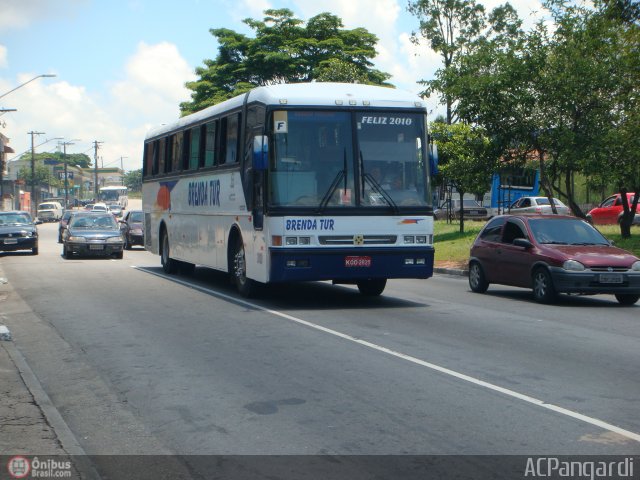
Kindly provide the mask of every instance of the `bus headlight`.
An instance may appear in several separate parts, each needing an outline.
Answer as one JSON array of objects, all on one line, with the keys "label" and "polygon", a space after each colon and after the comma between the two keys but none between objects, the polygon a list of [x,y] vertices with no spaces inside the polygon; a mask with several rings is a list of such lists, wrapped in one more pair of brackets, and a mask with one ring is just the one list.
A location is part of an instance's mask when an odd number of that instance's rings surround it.
[{"label": "bus headlight", "polygon": [[286,237],[285,240],[285,244],[288,246],[297,245],[298,243],[298,238],[296,237]]}]

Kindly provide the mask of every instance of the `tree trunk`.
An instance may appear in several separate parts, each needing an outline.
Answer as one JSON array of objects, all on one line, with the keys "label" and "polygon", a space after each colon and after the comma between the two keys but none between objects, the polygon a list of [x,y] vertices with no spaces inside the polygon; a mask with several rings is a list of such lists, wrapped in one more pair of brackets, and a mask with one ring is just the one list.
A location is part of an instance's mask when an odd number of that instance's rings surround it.
[{"label": "tree trunk", "polygon": [[460,191],[459,190],[460,205],[460,209],[459,213],[460,219],[460,227],[459,231],[460,233],[464,233],[464,219],[463,202],[464,192]]},{"label": "tree trunk", "polygon": [[549,184],[545,167],[544,158],[544,153],[542,149],[538,148],[540,171],[540,184],[544,192],[550,203],[553,214],[557,214],[557,210],[553,201],[553,193],[552,189]]}]

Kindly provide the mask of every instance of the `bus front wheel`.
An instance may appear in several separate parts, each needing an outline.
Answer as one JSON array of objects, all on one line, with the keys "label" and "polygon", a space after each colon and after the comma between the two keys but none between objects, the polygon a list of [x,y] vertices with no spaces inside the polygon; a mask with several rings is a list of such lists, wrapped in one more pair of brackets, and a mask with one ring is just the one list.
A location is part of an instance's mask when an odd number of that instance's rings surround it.
[{"label": "bus front wheel", "polygon": [[368,296],[377,296],[381,295],[385,288],[387,280],[383,278],[384,279],[371,279],[361,280],[357,282],[357,286],[361,294]]},{"label": "bus front wheel", "polygon": [[171,259],[170,254],[170,246],[169,242],[168,233],[164,229],[162,237],[161,258],[161,262],[164,272],[168,274],[172,274],[176,273],[177,269],[177,265],[175,260]]},{"label": "bus front wheel", "polygon": [[254,295],[256,288],[255,281],[247,278],[246,269],[246,259],[244,245],[242,239],[238,238],[234,249],[232,261],[233,260],[232,270],[233,280],[240,294],[245,297],[250,297]]}]

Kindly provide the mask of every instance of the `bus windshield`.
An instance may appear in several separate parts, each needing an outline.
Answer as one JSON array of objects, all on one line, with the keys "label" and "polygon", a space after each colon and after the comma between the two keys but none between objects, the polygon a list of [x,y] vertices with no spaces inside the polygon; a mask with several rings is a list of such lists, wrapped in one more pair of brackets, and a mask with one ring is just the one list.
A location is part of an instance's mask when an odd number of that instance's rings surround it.
[{"label": "bus windshield", "polygon": [[351,207],[372,207],[429,206],[427,174],[423,160],[424,115],[404,112],[358,113],[354,116],[350,112],[306,111],[274,111],[274,154],[271,159],[269,191],[270,203],[275,206],[328,207],[340,208]]}]

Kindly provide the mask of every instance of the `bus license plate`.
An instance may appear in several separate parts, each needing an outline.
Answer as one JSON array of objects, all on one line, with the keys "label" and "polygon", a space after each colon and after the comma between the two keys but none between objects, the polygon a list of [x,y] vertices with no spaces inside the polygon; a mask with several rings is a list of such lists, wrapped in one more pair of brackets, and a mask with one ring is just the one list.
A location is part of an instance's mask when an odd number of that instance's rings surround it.
[{"label": "bus license plate", "polygon": [[104,246],[105,245],[97,244],[91,244],[90,246],[89,244],[89,249],[92,250],[103,250]]},{"label": "bus license plate", "polygon": [[370,267],[372,262],[371,257],[367,256],[346,256],[345,259],[345,267]]},{"label": "bus license plate", "polygon": [[623,278],[622,274],[617,274],[613,273],[615,274],[600,274],[599,279],[600,283],[618,284],[623,283]]}]

